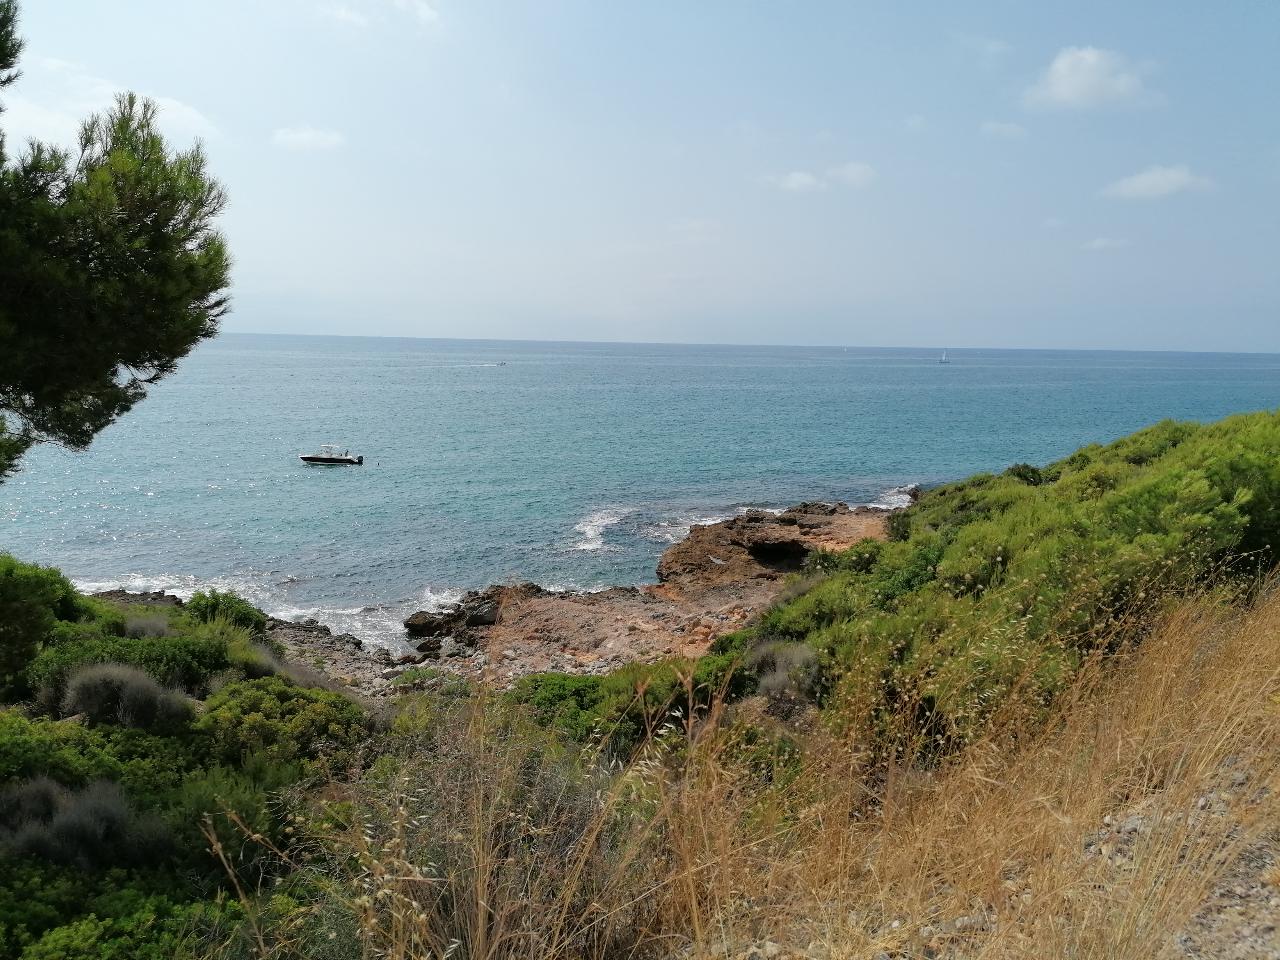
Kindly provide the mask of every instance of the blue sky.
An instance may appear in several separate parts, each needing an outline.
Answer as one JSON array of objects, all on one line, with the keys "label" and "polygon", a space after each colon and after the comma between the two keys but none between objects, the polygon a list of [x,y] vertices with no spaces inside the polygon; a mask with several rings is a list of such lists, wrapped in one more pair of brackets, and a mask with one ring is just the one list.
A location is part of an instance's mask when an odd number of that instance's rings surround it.
[{"label": "blue sky", "polygon": [[881,345],[1280,350],[1280,4],[1268,2],[990,3],[491,3],[484,0],[154,0],[26,0],[24,78],[4,96],[11,145],[28,136],[67,141],[78,119],[126,88],[158,98],[175,143],[201,136],[232,201],[223,223],[236,260],[232,330],[429,336]]}]

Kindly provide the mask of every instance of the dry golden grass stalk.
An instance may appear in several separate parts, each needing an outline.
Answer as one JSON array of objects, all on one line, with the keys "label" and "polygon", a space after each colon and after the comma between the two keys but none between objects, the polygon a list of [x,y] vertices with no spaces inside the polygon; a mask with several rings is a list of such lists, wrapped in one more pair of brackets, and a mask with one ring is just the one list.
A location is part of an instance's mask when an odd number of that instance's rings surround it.
[{"label": "dry golden grass stalk", "polygon": [[1237,856],[1280,826],[1280,593],[1266,590],[1248,610],[1206,599],[1182,604],[1145,627],[1143,643],[1090,661],[1049,714],[1011,704],[984,736],[946,764],[874,765],[867,729],[762,730],[767,718],[750,704],[713,708],[708,716],[660,731],[630,764],[610,767],[599,752],[568,756],[550,738],[485,698],[423,723],[414,751],[336,797],[351,816],[315,843],[306,867],[314,899],[253,946],[258,955],[499,960],[748,955],[841,958],[950,956],[984,958],[1070,957],[1120,960],[1180,955],[1175,939]]}]

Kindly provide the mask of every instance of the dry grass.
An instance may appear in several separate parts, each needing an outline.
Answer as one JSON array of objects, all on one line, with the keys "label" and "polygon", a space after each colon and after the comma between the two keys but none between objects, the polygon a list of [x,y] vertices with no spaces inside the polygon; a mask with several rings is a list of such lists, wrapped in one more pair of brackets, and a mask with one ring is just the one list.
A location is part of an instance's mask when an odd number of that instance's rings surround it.
[{"label": "dry grass", "polygon": [[1280,594],[1269,592],[1247,612],[1206,601],[1185,604],[1162,619],[1139,648],[1092,663],[1034,732],[1017,709],[945,768],[875,767],[858,731],[792,733],[802,751],[770,751],[750,706],[722,709],[657,737],[626,769],[608,769],[592,757],[564,756],[546,737],[485,702],[470,704],[457,713],[410,717],[413,749],[361,785],[332,793],[328,825],[300,824],[318,839],[296,859],[311,900],[295,910],[259,913],[260,955],[317,957],[602,958],[737,955],[769,940],[768,955],[816,957],[1146,958],[1178,955],[1175,939],[1237,854],[1280,826]]}]

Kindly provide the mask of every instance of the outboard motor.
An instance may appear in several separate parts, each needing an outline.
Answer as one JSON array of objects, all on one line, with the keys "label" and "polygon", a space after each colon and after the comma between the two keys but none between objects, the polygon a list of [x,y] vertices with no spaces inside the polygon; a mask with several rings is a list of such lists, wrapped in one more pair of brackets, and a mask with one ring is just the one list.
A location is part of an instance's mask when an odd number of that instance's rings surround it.
[{"label": "outboard motor", "polygon": [[364,459],[362,455],[361,455],[356,458],[356,461],[358,465],[362,465],[363,463],[363,459]]}]

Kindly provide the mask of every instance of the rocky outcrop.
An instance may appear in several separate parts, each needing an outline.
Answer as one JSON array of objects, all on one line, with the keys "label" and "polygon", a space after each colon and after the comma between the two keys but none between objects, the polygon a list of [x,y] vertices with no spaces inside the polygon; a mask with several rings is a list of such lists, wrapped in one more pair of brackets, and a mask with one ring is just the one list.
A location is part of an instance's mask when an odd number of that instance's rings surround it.
[{"label": "rocky outcrop", "polygon": [[409,616],[403,623],[410,638],[423,638],[416,648],[422,653],[438,653],[442,648],[442,638],[451,638],[459,643],[473,645],[476,639],[475,628],[494,626],[498,621],[502,599],[506,592],[519,589],[542,591],[537,585],[527,584],[520,587],[491,587],[483,591],[469,591],[458,603],[437,611],[419,611]]},{"label": "rocky outcrop", "polygon": [[405,625],[421,643],[417,649],[456,670],[475,670],[503,683],[532,672],[604,673],[628,662],[703,654],[716,637],[745,626],[755,614],[774,601],[785,577],[799,569],[813,549],[840,550],[866,537],[884,537],[887,511],[813,502],[778,513],[754,511],[721,523],[694,527],[686,539],[665,551],[657,568],[658,583],[641,587],[617,587],[595,592],[553,592],[531,584],[497,586],[469,594],[453,609],[415,614]]},{"label": "rocky outcrop", "polygon": [[404,669],[425,659],[419,654],[395,654],[382,646],[368,650],[360,639],[350,634],[335,634],[326,626],[313,619],[296,622],[269,617],[266,632],[268,643],[284,652],[283,672],[300,682],[311,683],[327,678],[333,686],[367,697],[376,699],[388,696],[392,689],[392,681]]},{"label": "rocky outcrop", "polygon": [[161,591],[133,593],[120,589],[99,592],[94,594],[96,598],[116,604],[129,605],[164,606],[180,607],[184,606],[184,601],[178,596]]},{"label": "rocky outcrop", "polygon": [[844,503],[803,503],[778,514],[754,510],[721,523],[693,527],[687,537],[664,553],[657,567],[658,584],[692,598],[759,581],[772,582],[801,569],[807,556],[816,549],[840,550],[867,536],[883,536],[885,511],[866,507],[851,508]]}]

